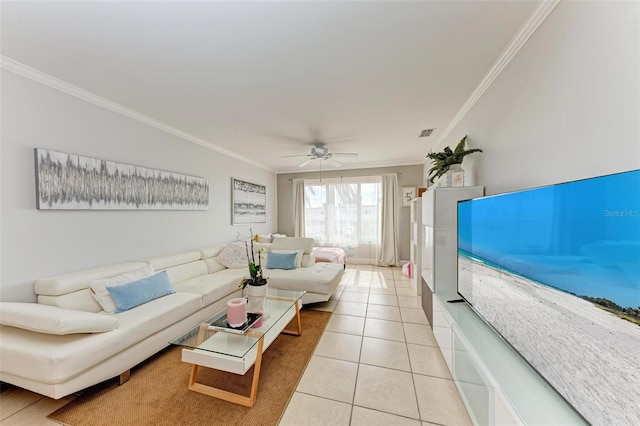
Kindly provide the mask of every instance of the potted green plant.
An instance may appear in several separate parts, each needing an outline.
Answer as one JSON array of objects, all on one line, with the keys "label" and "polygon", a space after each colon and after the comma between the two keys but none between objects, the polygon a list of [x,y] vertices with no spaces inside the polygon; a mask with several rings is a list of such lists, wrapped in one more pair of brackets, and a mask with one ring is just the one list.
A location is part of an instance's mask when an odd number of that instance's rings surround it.
[{"label": "potted green plant", "polygon": [[243,279],[240,284],[240,286],[243,290],[248,287],[247,291],[248,301],[248,312],[262,312],[267,291],[267,278],[264,277],[261,265],[261,261],[262,253],[259,253],[257,265],[255,259],[253,231],[250,228],[251,236],[250,242],[245,242],[249,267],[250,278]]},{"label": "potted green plant", "polygon": [[446,174],[453,165],[461,165],[465,156],[475,152],[484,152],[480,149],[475,148],[473,149],[465,149],[467,139],[467,135],[465,135],[456,146],[454,150],[451,150],[449,146],[445,147],[443,152],[435,153],[430,151],[427,155],[427,158],[433,160],[433,167],[429,170],[430,182],[434,184],[434,180]]}]

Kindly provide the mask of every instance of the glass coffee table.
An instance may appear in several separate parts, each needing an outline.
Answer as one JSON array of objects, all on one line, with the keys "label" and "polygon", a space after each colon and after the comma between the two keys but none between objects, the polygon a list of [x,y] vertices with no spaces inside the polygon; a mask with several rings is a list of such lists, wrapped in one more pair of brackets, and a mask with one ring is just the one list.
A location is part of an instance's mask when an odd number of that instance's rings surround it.
[{"label": "glass coffee table", "polygon": [[[210,329],[209,324],[227,313],[226,309],[222,311],[170,342],[172,345],[182,346],[182,361],[193,365],[187,389],[248,407],[253,407],[256,397],[260,373],[262,354],[280,333],[301,335],[302,331],[300,318],[301,298],[306,292],[269,288],[265,301],[262,326],[253,328],[243,334]],[[255,364],[250,395],[245,396],[196,382],[198,367],[205,367],[243,375]],[[289,330],[285,328],[294,317],[297,321],[297,329]]]}]

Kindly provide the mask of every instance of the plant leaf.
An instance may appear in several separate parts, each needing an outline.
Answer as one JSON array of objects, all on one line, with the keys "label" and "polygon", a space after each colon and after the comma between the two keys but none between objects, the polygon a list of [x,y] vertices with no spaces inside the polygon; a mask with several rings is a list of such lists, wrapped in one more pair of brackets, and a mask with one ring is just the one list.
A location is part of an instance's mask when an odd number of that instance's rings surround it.
[{"label": "plant leaf", "polygon": [[427,158],[433,160],[432,166],[428,173],[430,182],[433,183],[436,178],[440,177],[446,173],[451,165],[456,164],[462,164],[464,157],[469,154],[477,152],[483,152],[482,150],[477,148],[465,150],[467,139],[467,135],[465,135],[456,146],[454,152],[448,146],[444,148],[443,152],[435,153],[431,151],[427,154]]}]

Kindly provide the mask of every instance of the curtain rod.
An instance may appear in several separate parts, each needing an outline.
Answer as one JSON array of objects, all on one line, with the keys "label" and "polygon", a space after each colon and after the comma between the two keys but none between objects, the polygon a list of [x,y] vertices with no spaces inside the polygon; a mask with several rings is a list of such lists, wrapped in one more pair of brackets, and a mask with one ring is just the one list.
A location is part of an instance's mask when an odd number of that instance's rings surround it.
[{"label": "curtain rod", "polygon": [[[351,175],[345,176],[341,175],[339,176],[324,176],[324,178],[333,178],[340,177],[338,178],[349,177],[368,177],[373,175]],[[402,172],[396,172],[397,175],[401,175],[404,173]],[[295,179],[291,178],[288,178],[288,181],[292,181]],[[309,178],[312,179],[319,179],[317,178]]]}]

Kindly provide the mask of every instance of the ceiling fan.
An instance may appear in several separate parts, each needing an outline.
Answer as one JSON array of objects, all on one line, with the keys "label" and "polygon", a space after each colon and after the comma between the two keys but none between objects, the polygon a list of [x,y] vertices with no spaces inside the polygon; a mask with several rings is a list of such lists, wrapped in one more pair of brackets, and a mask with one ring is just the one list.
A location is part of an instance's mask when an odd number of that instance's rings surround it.
[{"label": "ceiling fan", "polygon": [[324,160],[330,164],[336,167],[343,165],[332,157],[358,158],[358,153],[330,153],[328,149],[324,143],[314,143],[309,154],[287,155],[281,158],[305,157],[309,158],[302,163],[297,167],[303,167],[315,160]]}]

